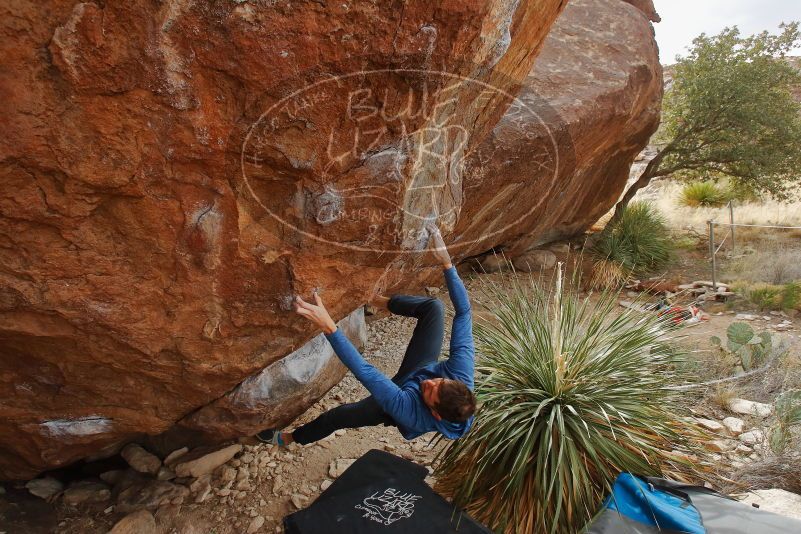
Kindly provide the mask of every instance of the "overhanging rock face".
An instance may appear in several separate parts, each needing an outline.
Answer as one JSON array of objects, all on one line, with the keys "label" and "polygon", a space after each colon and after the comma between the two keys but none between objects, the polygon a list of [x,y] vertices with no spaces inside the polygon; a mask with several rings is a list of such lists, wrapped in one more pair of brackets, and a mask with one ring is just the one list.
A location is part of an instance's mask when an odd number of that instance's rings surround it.
[{"label": "overhanging rock face", "polygon": [[[457,242],[469,243],[462,252],[469,254],[481,253],[492,247],[501,248],[510,258],[532,247],[582,232],[596,221],[615,204],[625,186],[633,160],[646,145],[659,124],[662,95],[662,72],[652,26],[645,13],[626,2],[618,0],[571,0],[552,30],[538,59],[516,100],[488,137],[468,156],[464,181],[465,195],[471,198],[470,207],[464,210],[454,231]],[[470,242],[470,236],[482,236]]]},{"label": "overhanging rock face", "polygon": [[[300,347],[316,334],[312,325],[292,312],[292,297],[319,288],[335,319],[343,318],[377,291],[405,286],[438,274],[423,270],[424,222],[437,219],[447,234],[486,197],[473,197],[463,187],[465,158],[497,124],[527,74],[565,0],[489,0],[328,3],[137,0],[118,2],[50,0],[0,5],[0,94],[0,421],[0,478],[23,478],[120,445],[142,434],[157,435]],[[287,410],[279,406],[263,420],[283,420]]]},{"label": "overhanging rock face", "polygon": [[[219,440],[255,434],[271,425],[276,428],[283,428],[301,414],[344,376],[346,369],[337,357],[324,335],[320,333],[302,347],[253,376],[249,377],[226,395],[185,418],[179,423],[178,432],[183,428],[201,433]],[[362,307],[337,323],[339,328],[360,351],[367,343],[367,331]]]}]

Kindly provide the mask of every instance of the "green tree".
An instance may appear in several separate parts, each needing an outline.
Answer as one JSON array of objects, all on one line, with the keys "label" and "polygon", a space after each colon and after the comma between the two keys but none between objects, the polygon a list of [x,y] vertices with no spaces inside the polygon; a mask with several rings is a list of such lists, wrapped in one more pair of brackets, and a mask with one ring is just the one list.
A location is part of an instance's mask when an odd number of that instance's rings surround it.
[{"label": "green tree", "polygon": [[728,177],[737,184],[758,192],[767,193],[777,198],[786,198],[789,190],[801,174],[801,104],[794,99],[792,90],[801,84],[801,74],[785,57],[801,43],[798,22],[781,25],[777,36],[766,32],[743,38],[736,27],[725,29],[716,36],[701,35],[695,39],[688,55],[679,59],[674,68],[672,83],[665,93],[661,126],[656,138],[660,151],[618,203],[615,213],[616,220],[635,194],[653,179],[670,175],[697,178]]}]

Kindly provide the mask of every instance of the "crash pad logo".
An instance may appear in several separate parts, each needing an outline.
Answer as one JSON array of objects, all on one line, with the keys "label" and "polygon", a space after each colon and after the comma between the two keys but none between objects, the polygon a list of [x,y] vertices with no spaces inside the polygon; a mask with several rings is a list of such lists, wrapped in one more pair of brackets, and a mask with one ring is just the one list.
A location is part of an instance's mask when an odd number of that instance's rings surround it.
[{"label": "crash pad logo", "polygon": [[[529,92],[521,99],[503,89],[516,87],[516,82],[493,76],[493,85],[477,79],[446,72],[416,69],[381,69],[329,76],[323,72],[299,73],[295,79],[277,82],[281,85],[262,98],[265,110],[246,132],[240,155],[242,192],[256,202],[250,215],[284,239],[299,244],[313,240],[363,253],[412,253],[424,250],[428,241],[428,223],[436,223],[446,235],[456,228],[466,199],[479,194],[492,199],[480,208],[480,217],[459,229],[464,237],[449,246],[457,248],[500,235],[540,208],[550,192],[558,189],[559,150],[566,144],[550,133],[558,119],[544,100]],[[505,111],[500,135],[511,128],[525,143],[525,169],[509,171],[534,174],[521,181],[499,183],[486,164],[497,159],[494,149],[505,141],[482,143],[498,119],[496,112]],[[545,195],[519,203],[520,196],[533,181]],[[510,168],[522,157],[517,155],[495,164]],[[504,210],[513,204],[519,207],[503,217]],[[471,71],[487,79],[478,66]]]},{"label": "crash pad logo", "polygon": [[363,502],[356,505],[355,508],[364,512],[363,517],[387,526],[399,520],[411,517],[414,511],[414,503],[422,497],[408,493],[403,493],[392,488],[386,488],[383,493],[377,492],[363,500]]}]

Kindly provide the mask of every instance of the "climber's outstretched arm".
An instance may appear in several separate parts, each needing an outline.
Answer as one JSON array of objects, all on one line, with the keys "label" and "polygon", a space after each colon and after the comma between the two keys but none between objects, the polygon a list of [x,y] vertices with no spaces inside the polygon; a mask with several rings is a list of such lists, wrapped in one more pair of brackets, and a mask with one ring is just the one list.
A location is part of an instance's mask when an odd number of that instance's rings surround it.
[{"label": "climber's outstretched arm", "polygon": [[337,327],[325,308],[321,298],[315,291],[314,295],[316,304],[311,304],[298,297],[296,299],[296,312],[317,324],[323,331],[327,339],[342,362],[370,392],[384,411],[392,417],[398,424],[410,426],[414,424],[418,417],[416,411],[418,407],[412,397],[413,393],[400,388],[393,382],[372,365],[367,362],[344,334]]},{"label": "climber's outstretched arm", "polygon": [[444,241],[437,227],[430,224],[428,228],[431,236],[434,254],[443,267],[443,272],[448,290],[454,309],[454,315],[452,325],[449,358],[445,364],[453,376],[464,382],[472,389],[474,385],[474,344],[472,332],[472,313],[469,298],[465,287],[452,263]]}]

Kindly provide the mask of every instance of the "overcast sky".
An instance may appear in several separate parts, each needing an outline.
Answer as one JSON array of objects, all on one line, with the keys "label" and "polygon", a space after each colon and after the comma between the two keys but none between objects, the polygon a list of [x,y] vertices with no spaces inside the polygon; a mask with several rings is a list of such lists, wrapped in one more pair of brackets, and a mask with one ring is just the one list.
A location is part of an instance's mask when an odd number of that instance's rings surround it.
[{"label": "overcast sky", "polygon": [[[737,25],[743,35],[748,35],[766,30],[776,33],[780,22],[801,21],[801,0],[654,0],[655,6],[663,21],[655,25],[656,36],[660,49],[661,63],[666,64],[673,64],[677,54],[684,55],[693,38],[702,33],[710,35],[719,33],[724,27]],[[794,53],[801,56],[801,48]]]}]

